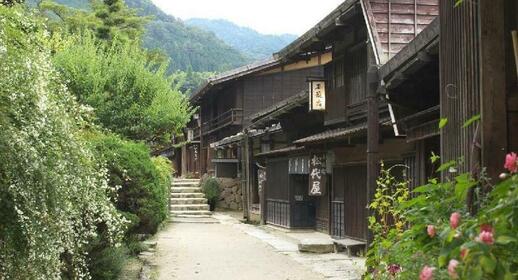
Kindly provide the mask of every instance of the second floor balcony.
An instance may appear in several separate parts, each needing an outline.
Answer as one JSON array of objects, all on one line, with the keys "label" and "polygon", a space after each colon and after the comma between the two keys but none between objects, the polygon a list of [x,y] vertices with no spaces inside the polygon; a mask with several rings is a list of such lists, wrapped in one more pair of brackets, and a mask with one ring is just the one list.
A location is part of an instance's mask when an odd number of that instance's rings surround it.
[{"label": "second floor balcony", "polygon": [[206,135],[218,130],[227,126],[234,125],[241,125],[243,121],[243,109],[239,108],[234,108],[227,111],[208,121],[203,123],[201,127],[201,131],[202,135]]}]

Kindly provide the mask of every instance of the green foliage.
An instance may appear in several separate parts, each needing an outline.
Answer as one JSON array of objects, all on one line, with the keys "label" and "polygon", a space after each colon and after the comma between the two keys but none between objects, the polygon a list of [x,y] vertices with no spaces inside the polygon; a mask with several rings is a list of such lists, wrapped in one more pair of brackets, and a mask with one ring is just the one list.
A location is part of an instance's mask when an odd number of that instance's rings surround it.
[{"label": "green foliage", "polygon": [[16,4],[20,4],[24,2],[24,0],[1,0],[0,3],[0,5],[11,6],[15,5]]},{"label": "green foliage", "polygon": [[[480,193],[481,183],[466,173],[456,176],[453,180],[442,182],[432,178],[429,183],[413,190],[414,197],[406,201],[391,205],[390,211],[399,213],[400,220],[406,226],[402,229],[396,224],[391,226],[385,231],[376,230],[380,226],[375,223],[377,216],[371,217],[371,226],[374,226],[375,239],[369,250],[367,263],[370,269],[366,279],[416,279],[425,265],[434,268],[433,279],[449,279],[457,277],[461,279],[515,279],[518,275],[518,259],[515,253],[518,248],[518,231],[515,223],[518,218],[518,175],[507,175],[507,179],[497,183],[489,194],[479,197],[477,213],[470,213],[466,205],[468,192]],[[451,222],[452,213],[459,213],[458,226]],[[398,267],[397,271],[390,271],[390,267]],[[455,267],[452,263],[460,263]],[[380,183],[380,189],[385,187]],[[383,175],[379,180],[383,181]]]},{"label": "green foliage", "polygon": [[68,1],[60,1],[44,0],[36,4],[40,11],[49,15],[51,30],[66,30],[73,33],[89,31],[95,34],[99,39],[110,42],[116,37],[120,40],[138,41],[144,30],[144,26],[149,18],[137,16],[136,10],[128,8],[122,0],[98,0],[78,2],[70,0]]},{"label": "green foliage", "polygon": [[98,152],[98,157],[106,162],[111,186],[118,189],[118,198],[115,204],[118,210],[124,212],[124,216],[133,222],[127,231],[127,235],[138,234],[155,234],[159,225],[167,218],[168,208],[168,197],[172,171],[170,162],[164,158],[151,158],[149,149],[146,145],[121,139],[115,135],[105,135],[98,133],[91,133],[87,137]]},{"label": "green foliage", "polygon": [[106,170],[97,162],[92,152],[82,138],[82,128],[90,125],[83,117],[85,106],[80,106],[62,83],[58,73],[51,64],[48,33],[38,17],[28,12],[21,6],[7,7],[0,5],[0,84],[0,153],[2,157],[0,164],[0,278],[21,279],[55,279],[65,276],[72,278],[88,278],[87,258],[88,244],[101,233],[108,247],[115,247],[120,240],[124,221],[110,201],[108,196],[116,191],[108,186]]},{"label": "green foliage", "polygon": [[439,129],[440,129],[444,128],[447,124],[448,123],[448,119],[446,118],[441,118],[439,122]]},{"label": "green foliage", "polygon": [[215,204],[219,198],[221,192],[220,188],[219,183],[216,178],[210,177],[208,178],[202,182],[201,187],[206,199],[208,200],[210,204],[215,205]]},{"label": "green foliage", "polygon": [[[129,17],[125,17],[130,23],[136,20],[133,13],[134,9],[138,11],[138,15],[153,19],[145,25],[142,41],[144,46],[150,50],[158,50],[166,55],[171,62],[168,69],[170,73],[178,71],[187,71],[192,70],[198,72],[218,72],[228,70],[245,64],[249,62],[242,53],[226,44],[211,33],[198,28],[185,25],[182,21],[165,13],[157,7],[149,0],[125,0],[125,4],[132,9],[125,13],[130,13]],[[67,23],[70,29],[77,31],[82,27],[97,32],[97,28],[101,27],[101,20],[89,9],[85,8],[86,0],[79,4],[77,0],[55,0],[56,2],[66,6],[82,10],[68,10],[64,12],[63,6],[59,7],[55,4],[44,4],[46,10],[56,12],[61,15],[58,19]],[[129,29],[130,34],[137,34],[141,27],[134,29]],[[122,31],[127,30],[123,24]],[[125,34],[117,36],[124,38]],[[34,2],[37,0],[31,0],[28,2]],[[49,0],[43,2],[50,2]]]},{"label": "green foliage", "polygon": [[198,28],[186,25],[180,20],[165,13],[157,7],[149,0],[126,0],[127,5],[132,8],[139,10],[139,15],[153,17],[153,19],[146,27],[146,31],[143,37],[143,46],[149,49],[159,49],[169,57],[171,61],[170,68],[171,71],[181,70],[186,71],[190,69],[201,72],[218,72],[228,70],[246,64],[248,61],[242,53],[226,44],[211,33]]},{"label": "green foliage", "polygon": [[271,57],[272,53],[275,53],[296,39],[298,37],[292,34],[270,35],[261,34],[251,28],[239,26],[229,21],[221,19],[210,19],[194,18],[186,21],[186,24],[198,27],[204,30],[212,32],[219,38],[234,48],[242,52],[247,57],[253,60],[259,60]]},{"label": "green foliage", "polygon": [[125,245],[115,248],[109,246],[97,238],[95,241],[90,243],[89,258],[88,266],[92,279],[101,280],[108,280],[117,279],[125,264],[129,256],[129,252]]},{"label": "green foliage", "polygon": [[178,85],[172,84],[175,77],[166,75],[167,64],[157,64],[149,60],[148,54],[137,45],[130,42],[116,40],[109,46],[100,43],[91,36],[77,36],[66,42],[61,50],[57,51],[54,60],[59,69],[68,82],[68,87],[77,96],[79,101],[94,108],[98,123],[112,131],[131,139],[145,141],[156,146],[163,145],[170,143],[172,134],[180,131],[190,119],[191,111],[187,100],[178,90]]},{"label": "green foliage", "polygon": [[95,16],[102,22],[96,27],[96,36],[100,39],[110,41],[116,37],[119,39],[123,38],[127,40],[135,41],[139,39],[142,33],[147,20],[146,18],[137,16],[136,10],[127,8],[123,0],[101,0],[93,1],[93,8]]}]

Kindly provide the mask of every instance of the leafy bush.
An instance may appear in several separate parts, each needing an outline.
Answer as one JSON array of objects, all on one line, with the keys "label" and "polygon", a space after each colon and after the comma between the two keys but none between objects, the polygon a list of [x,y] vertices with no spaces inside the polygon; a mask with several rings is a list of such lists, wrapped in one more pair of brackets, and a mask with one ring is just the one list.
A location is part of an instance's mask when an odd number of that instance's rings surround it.
[{"label": "leafy bush", "polygon": [[[469,173],[457,175],[451,180],[440,182],[436,179],[431,179],[428,184],[417,188],[413,192],[415,197],[406,201],[387,200],[393,211],[398,213],[405,227],[393,225],[386,230],[382,230],[379,212],[369,219],[375,238],[369,250],[367,263],[371,268],[366,279],[452,279],[516,279],[518,275],[518,258],[516,254],[518,247],[518,230],[515,223],[518,218],[518,180],[516,155],[512,153],[507,156],[506,167],[511,174],[502,174],[500,182],[493,186],[486,186],[487,179],[474,180]],[[467,207],[467,197],[470,192],[476,199],[476,207]],[[439,167],[440,172],[452,166],[451,161]],[[379,209],[378,205],[371,204],[371,209]],[[488,188],[490,193],[484,194]],[[384,188],[382,184],[378,188]]]},{"label": "leafy bush", "polygon": [[92,279],[101,280],[108,280],[117,279],[125,264],[129,256],[129,251],[125,245],[114,248],[109,246],[98,238],[94,242],[90,243],[89,258],[88,266]]},{"label": "leafy bush", "polygon": [[181,130],[189,120],[192,113],[187,98],[180,93],[178,89],[179,85],[173,83],[175,77],[166,75],[167,65],[154,62],[146,51],[141,48],[138,43],[125,41],[114,40],[112,44],[107,45],[95,39],[93,35],[86,34],[81,36],[76,36],[64,41],[54,57],[54,61],[68,82],[68,87],[77,97],[79,101],[94,108],[98,124],[120,135],[133,140],[142,140],[154,145],[161,145],[170,143],[172,134]]},{"label": "leafy bush", "polygon": [[202,182],[201,187],[203,192],[211,207],[211,210],[213,210],[220,195],[220,188],[219,183],[216,178],[210,177],[208,178]]},{"label": "leafy bush", "polygon": [[145,144],[124,140],[113,134],[91,133],[88,137],[98,152],[99,158],[107,163],[110,186],[118,188],[118,198],[116,202],[116,206],[132,224],[129,228],[127,234],[155,234],[159,225],[167,218],[168,210],[168,192],[169,194],[171,168],[168,160],[164,158],[151,158],[149,149]]},{"label": "leafy bush", "polygon": [[108,185],[105,168],[98,164],[92,152],[81,137],[82,128],[89,125],[83,118],[84,107],[80,106],[62,83],[60,77],[51,64],[48,33],[37,17],[20,6],[8,7],[0,5],[0,93],[0,196],[0,278],[21,279],[56,279],[66,275],[73,279],[89,278],[87,259],[88,245],[98,234],[102,227],[107,247],[115,247],[120,240],[124,221],[110,201],[108,196],[115,191]]}]

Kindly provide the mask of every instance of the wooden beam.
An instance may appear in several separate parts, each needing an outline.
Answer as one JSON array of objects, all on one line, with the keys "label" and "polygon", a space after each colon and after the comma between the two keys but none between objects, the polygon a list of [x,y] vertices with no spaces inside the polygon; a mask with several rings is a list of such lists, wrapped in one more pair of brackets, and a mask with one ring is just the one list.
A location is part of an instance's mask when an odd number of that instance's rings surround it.
[{"label": "wooden beam", "polygon": [[[374,194],[377,186],[376,181],[379,175],[379,141],[380,137],[379,114],[378,97],[377,90],[379,86],[378,70],[375,65],[377,64],[373,53],[370,48],[366,48],[369,50],[367,60],[366,62],[368,66],[367,79],[367,126],[367,184],[366,188],[367,200],[368,205],[374,197]],[[368,228],[368,223],[366,223],[367,229],[366,228],[367,235],[366,237],[368,245],[372,242],[373,238],[372,232]],[[369,216],[373,214],[371,210],[367,211]]]},{"label": "wooden beam", "polygon": [[495,0],[493,1],[479,1],[480,21],[480,62],[481,73],[480,77],[481,95],[481,105],[482,127],[481,131],[482,141],[482,166],[486,166],[488,175],[493,179],[497,178],[502,169],[502,163],[508,148],[508,143],[506,103],[507,99],[505,54],[506,54],[505,43],[505,17],[504,19],[505,9],[504,0]]}]

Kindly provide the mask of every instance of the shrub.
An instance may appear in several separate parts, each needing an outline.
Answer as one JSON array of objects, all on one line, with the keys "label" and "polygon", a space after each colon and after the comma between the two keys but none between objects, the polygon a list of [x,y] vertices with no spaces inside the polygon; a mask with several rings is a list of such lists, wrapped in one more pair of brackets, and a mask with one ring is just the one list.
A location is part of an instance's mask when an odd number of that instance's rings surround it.
[{"label": "shrub", "polygon": [[216,204],[219,198],[220,194],[220,188],[219,183],[216,178],[210,177],[205,180],[201,183],[202,190],[205,195],[205,196],[208,201],[212,211],[213,210],[214,210]]},{"label": "shrub", "polygon": [[99,228],[103,228],[106,246],[113,248],[120,240],[124,222],[107,196],[115,192],[108,186],[105,168],[96,161],[93,153],[81,137],[82,128],[89,125],[84,119],[83,110],[62,83],[60,77],[51,64],[48,34],[44,26],[35,15],[16,5],[10,8],[0,5],[0,100],[0,278],[11,279],[56,279],[65,275],[73,279],[89,278],[87,263],[88,244],[99,234]]},{"label": "shrub", "polygon": [[132,224],[128,229],[127,235],[136,234],[152,234],[156,233],[159,225],[167,218],[171,168],[168,160],[161,157],[151,159],[149,149],[145,144],[124,140],[113,134],[103,134],[96,132],[91,133],[88,137],[98,152],[99,158],[106,162],[109,176],[110,185],[118,189],[118,195],[116,206]]},{"label": "shrub", "polygon": [[[369,250],[367,263],[371,267],[366,279],[433,279],[481,279],[516,279],[518,272],[518,259],[515,254],[518,249],[518,230],[515,224],[518,217],[518,176],[516,168],[518,162],[514,154],[509,154],[505,165],[511,173],[501,175],[502,180],[493,186],[485,186],[487,179],[476,180],[468,173],[457,175],[451,180],[440,182],[436,179],[431,179],[428,184],[417,188],[413,192],[416,197],[391,206],[399,212],[406,227],[402,229],[392,226],[388,232],[374,229],[375,239]],[[466,201],[468,193],[472,193],[476,200],[476,206],[468,209]],[[439,171],[447,170],[453,164],[449,162],[440,166]],[[379,221],[379,214],[371,217],[371,226]],[[492,190],[484,195],[486,189]]]},{"label": "shrub", "polygon": [[167,64],[158,64],[150,60],[148,53],[135,42],[115,40],[109,46],[95,39],[93,35],[87,35],[77,36],[64,40],[63,45],[56,53],[54,57],[54,62],[67,80],[71,92],[75,94],[80,102],[94,108],[97,123],[113,132],[133,140],[141,140],[154,145],[169,144],[173,133],[180,131],[189,120],[192,112],[186,97],[179,92],[179,85],[174,83],[174,77],[166,74]]}]

